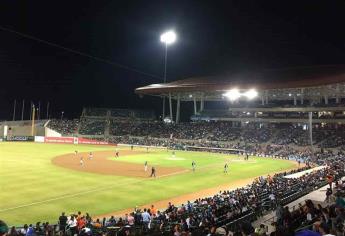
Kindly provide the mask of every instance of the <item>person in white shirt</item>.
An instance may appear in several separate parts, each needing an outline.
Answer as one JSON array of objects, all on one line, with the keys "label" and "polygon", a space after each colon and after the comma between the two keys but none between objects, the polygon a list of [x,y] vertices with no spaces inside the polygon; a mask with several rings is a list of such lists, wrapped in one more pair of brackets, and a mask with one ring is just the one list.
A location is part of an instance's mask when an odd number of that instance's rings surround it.
[{"label": "person in white shirt", "polygon": [[69,219],[67,223],[71,232],[71,234],[72,236],[76,234],[77,232],[77,222],[76,218],[72,215],[70,219]]}]

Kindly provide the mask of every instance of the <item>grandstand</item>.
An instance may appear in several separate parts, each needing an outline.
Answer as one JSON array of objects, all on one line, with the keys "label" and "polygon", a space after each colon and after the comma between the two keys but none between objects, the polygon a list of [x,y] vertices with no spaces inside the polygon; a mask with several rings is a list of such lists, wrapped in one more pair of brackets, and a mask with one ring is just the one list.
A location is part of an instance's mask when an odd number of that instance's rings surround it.
[{"label": "grandstand", "polygon": [[[320,221],[320,229],[329,233],[331,228],[335,229],[334,222],[327,222],[321,217],[326,214],[331,219],[331,210],[334,219],[343,217],[345,206],[343,198],[345,194],[345,184],[340,180],[344,176],[345,140],[345,66],[323,66],[298,68],[283,70],[269,70],[258,73],[242,74],[234,74],[224,77],[193,78],[164,84],[155,84],[136,89],[136,93],[142,96],[152,96],[166,97],[169,102],[169,118],[175,122],[166,122],[155,119],[155,115],[152,111],[105,108],[84,108],[79,119],[42,120],[35,123],[34,135],[32,131],[31,121],[2,122],[0,130],[8,141],[20,136],[37,136],[71,138],[71,143],[75,143],[73,138],[88,138],[114,144],[123,144],[129,146],[159,147],[176,150],[201,151],[220,153],[236,153],[239,158],[248,155],[258,157],[272,157],[274,161],[289,160],[304,164],[300,168],[269,176],[256,178],[247,185],[234,190],[224,190],[216,194],[189,201],[180,206],[171,203],[159,212],[152,206],[149,211],[144,212],[138,209],[122,218],[104,218],[103,221],[92,219],[89,215],[82,219],[95,235],[106,233],[110,235],[128,232],[134,235],[179,235],[182,231],[189,235],[225,235],[220,232],[232,232],[236,235],[265,235],[268,227],[276,235],[288,236],[305,229],[312,229],[314,224]],[[308,201],[297,210],[295,204],[292,209],[282,207],[297,201],[302,197],[328,185],[329,175],[334,181],[329,184],[334,189],[333,200],[316,207],[317,201]],[[189,122],[180,122],[181,102],[193,103],[194,114],[190,118]],[[253,234],[254,229],[250,223],[255,221],[263,225],[264,233]],[[147,212],[152,216],[150,223],[142,221]],[[61,232],[56,224],[54,229],[43,227],[45,231]],[[212,109],[213,103],[219,104],[225,108]],[[176,105],[175,119],[173,115],[173,105],[174,101]],[[59,221],[59,227],[64,228],[67,224]],[[293,178],[284,178],[289,175],[298,176]],[[270,215],[268,221],[263,215]],[[70,234],[74,231],[67,227]],[[256,231],[261,232],[261,226]],[[8,132],[10,126],[12,134]]]}]

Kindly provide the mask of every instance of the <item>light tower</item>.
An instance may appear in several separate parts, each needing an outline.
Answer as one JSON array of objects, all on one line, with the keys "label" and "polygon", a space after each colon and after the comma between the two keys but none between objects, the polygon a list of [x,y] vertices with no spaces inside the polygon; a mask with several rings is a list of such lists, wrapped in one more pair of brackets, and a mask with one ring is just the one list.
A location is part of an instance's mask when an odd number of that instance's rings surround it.
[{"label": "light tower", "polygon": [[[160,35],[160,41],[165,44],[165,55],[164,72],[164,83],[166,83],[167,65],[167,59],[168,45],[173,44],[176,40],[176,33],[172,30],[170,30],[166,32]],[[162,116],[162,120],[164,120],[165,116],[165,98],[163,95],[163,103]],[[172,111],[171,100],[171,96],[169,97],[170,111],[170,117],[172,121]]]}]

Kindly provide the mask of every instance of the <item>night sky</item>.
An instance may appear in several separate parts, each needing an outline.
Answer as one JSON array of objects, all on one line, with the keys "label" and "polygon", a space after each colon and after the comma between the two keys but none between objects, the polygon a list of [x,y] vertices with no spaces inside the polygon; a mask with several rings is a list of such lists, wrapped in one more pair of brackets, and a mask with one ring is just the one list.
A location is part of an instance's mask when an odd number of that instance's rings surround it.
[{"label": "night sky", "polygon": [[[245,71],[298,66],[332,64],[345,64],[345,0],[254,1],[190,1],[104,1],[100,0],[94,1],[23,1],[7,0],[0,3],[0,80],[0,119],[11,119],[14,98],[20,107],[22,100],[41,102],[43,117],[47,101],[50,101],[52,116],[58,117],[63,109],[66,117],[72,118],[80,115],[82,107],[87,106],[125,108],[155,108],[159,113],[160,103],[158,99],[147,98],[141,99],[133,93],[135,88],[141,86],[162,81],[164,67],[164,46],[159,40],[160,34],[167,29],[175,29],[178,35],[178,41],[168,49],[168,81],[194,76],[199,76],[223,74],[229,71]],[[130,70],[27,38],[4,29],[12,30],[99,58],[123,65],[132,69]],[[156,77],[134,72],[138,70]],[[29,118],[28,110],[25,118]]]}]

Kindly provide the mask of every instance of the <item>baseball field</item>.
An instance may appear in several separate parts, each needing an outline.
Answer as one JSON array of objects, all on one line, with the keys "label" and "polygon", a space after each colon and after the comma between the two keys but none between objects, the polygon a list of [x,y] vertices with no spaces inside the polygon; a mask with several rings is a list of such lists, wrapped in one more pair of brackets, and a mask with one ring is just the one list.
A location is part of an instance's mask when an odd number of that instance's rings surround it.
[{"label": "baseball field", "polygon": [[[87,212],[93,216],[100,217],[112,215],[119,215],[129,211],[136,206],[142,207],[153,204],[158,208],[164,208],[169,201],[178,204],[204,196],[208,196],[220,191],[243,186],[251,182],[255,177],[289,169],[296,167],[296,163],[289,161],[255,157],[250,157],[248,161],[243,160],[243,156],[200,152],[176,151],[174,156],[171,150],[138,148],[118,147],[119,157],[115,159],[115,146],[101,146],[29,143],[25,142],[2,142],[0,146],[0,219],[6,220],[10,225],[21,225],[25,223],[36,223],[37,221],[55,223],[62,212],[73,213],[78,211]],[[157,178],[149,177],[153,165],[156,169]],[[229,163],[229,173],[224,173],[224,164]],[[192,169],[193,160],[197,165],[194,173]],[[146,160],[149,167],[145,173],[144,166]],[[93,158],[89,160],[89,152],[93,152]],[[82,166],[79,160],[83,159]],[[78,155],[74,154],[77,149]]]}]

